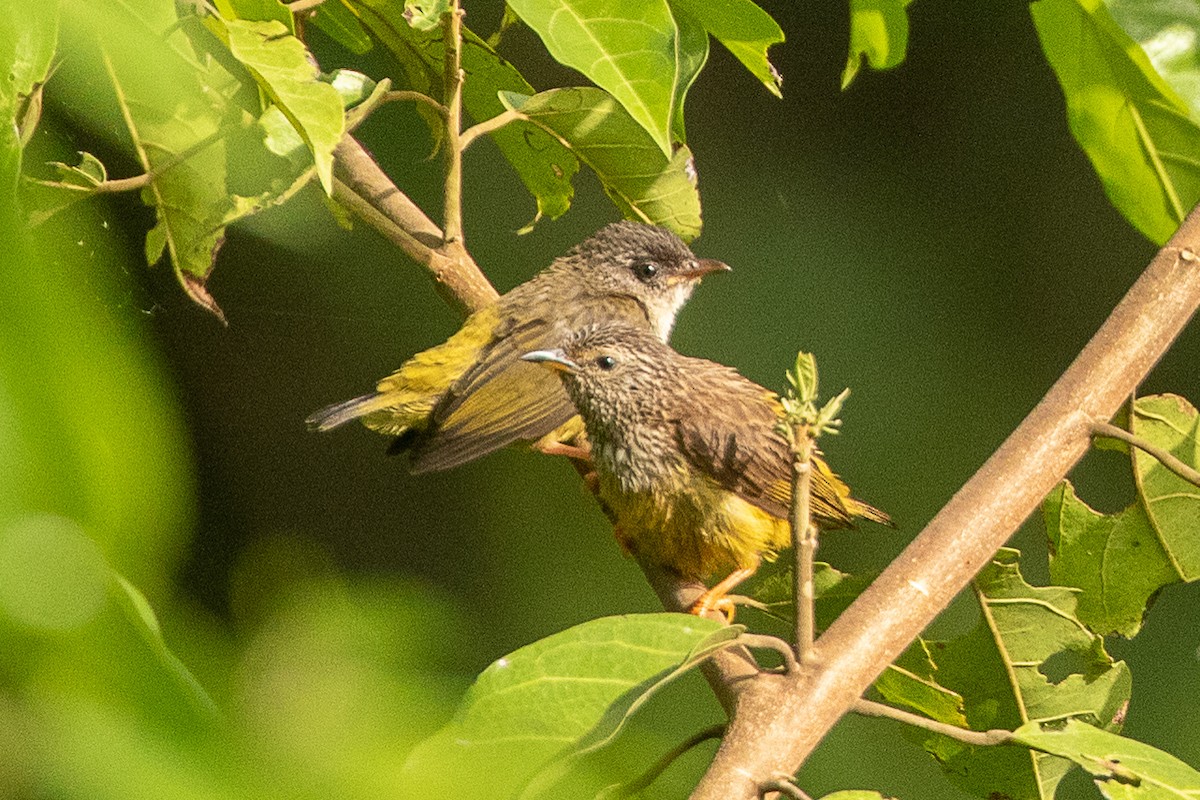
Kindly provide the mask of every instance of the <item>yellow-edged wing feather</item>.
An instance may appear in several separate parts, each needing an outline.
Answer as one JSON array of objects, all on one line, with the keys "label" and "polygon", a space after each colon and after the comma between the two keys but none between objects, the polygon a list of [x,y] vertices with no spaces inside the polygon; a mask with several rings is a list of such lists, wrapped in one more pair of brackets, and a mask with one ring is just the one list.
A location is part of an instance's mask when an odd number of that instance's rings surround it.
[{"label": "yellow-edged wing feather", "polygon": [[[712,412],[713,406],[700,399],[677,421],[678,439],[682,451],[693,465],[713,478],[719,485],[773,516],[783,519],[788,518],[791,498],[792,456],[786,440],[774,430],[781,408],[778,396],[724,367],[713,365],[712,375],[692,375],[701,388],[704,381],[720,382],[722,390],[742,395],[736,426],[726,414]],[[887,514],[851,496],[849,487],[816,455],[812,459],[811,507],[815,521],[824,528],[852,527],[855,516],[886,524],[892,524]]]}]

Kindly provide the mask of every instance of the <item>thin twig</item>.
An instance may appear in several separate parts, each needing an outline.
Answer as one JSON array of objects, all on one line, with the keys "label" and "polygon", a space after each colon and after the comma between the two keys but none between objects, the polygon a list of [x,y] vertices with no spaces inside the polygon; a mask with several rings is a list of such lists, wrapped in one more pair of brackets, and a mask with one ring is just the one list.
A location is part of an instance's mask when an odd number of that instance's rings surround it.
[{"label": "thin twig", "polygon": [[1143,451],[1158,461],[1165,467],[1183,479],[1195,485],[1200,486],[1200,472],[1186,464],[1168,451],[1155,445],[1131,432],[1106,422],[1092,422],[1091,431],[1094,436],[1101,436],[1121,440]]},{"label": "thin twig", "polygon": [[761,783],[758,787],[758,796],[763,797],[768,793],[773,792],[777,792],[795,800],[811,800],[810,796],[797,786],[794,782],[789,779],[783,778],[777,778]]},{"label": "thin twig", "polygon": [[815,634],[814,562],[817,543],[816,532],[811,519],[811,461],[813,442],[809,425],[795,425],[793,429],[793,476],[790,515],[790,522],[795,561],[794,577],[795,619],[795,645],[797,658],[802,665],[813,661]]},{"label": "thin twig", "polygon": [[447,107],[433,98],[420,92],[408,90],[393,90],[388,92],[383,99],[384,102],[404,102],[408,101],[423,104],[429,107],[437,113],[441,118],[446,118],[449,114]]},{"label": "thin twig", "polygon": [[383,77],[377,84],[369,96],[347,112],[345,118],[345,133],[351,133],[378,107],[384,103],[390,92],[391,80]]},{"label": "thin twig", "polygon": [[726,728],[725,724],[717,724],[697,732],[667,753],[636,779],[623,785],[615,796],[619,798],[631,797],[647,789],[679,758],[695,747],[709,740],[718,739],[723,735]]},{"label": "thin twig", "polygon": [[786,641],[777,637],[766,635],[743,633],[738,637],[737,641],[752,649],[769,649],[781,654],[786,672],[790,673],[797,670],[801,667],[792,648]]},{"label": "thin twig", "polygon": [[889,706],[885,704],[859,698],[852,708],[853,712],[863,716],[886,718],[942,735],[967,744],[978,746],[992,746],[1011,743],[1014,735],[1008,730],[997,729],[981,732],[962,728],[930,719],[926,717]]},{"label": "thin twig", "polygon": [[692,795],[692,800],[754,800],[761,780],[797,770],[842,715],[853,708],[869,685],[953,599],[1088,449],[1093,420],[1110,418],[1178,336],[1200,305],[1200,208],[1193,210],[1167,245],[1162,248],[1090,342],[1033,411],[915,539],[817,640],[822,659],[793,676],[766,675],[732,686],[737,712],[712,764]]},{"label": "thin twig", "polygon": [[489,119],[475,125],[465,130],[460,137],[460,148],[465,151],[474,140],[481,136],[492,132],[514,121],[521,119],[522,115],[517,111],[509,109]]},{"label": "thin twig", "polygon": [[462,87],[464,76],[461,66],[462,14],[458,0],[451,0],[450,7],[443,18],[444,50],[446,125],[445,145],[446,161],[443,226],[445,243],[457,243],[463,240],[462,215],[462,146],[461,141]]}]

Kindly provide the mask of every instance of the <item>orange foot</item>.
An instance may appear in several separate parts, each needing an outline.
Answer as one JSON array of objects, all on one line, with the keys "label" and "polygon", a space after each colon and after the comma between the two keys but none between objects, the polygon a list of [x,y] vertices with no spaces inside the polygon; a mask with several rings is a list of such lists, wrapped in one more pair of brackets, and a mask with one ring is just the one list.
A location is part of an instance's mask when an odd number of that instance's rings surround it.
[{"label": "orange foot", "polygon": [[734,570],[729,575],[698,598],[690,609],[690,613],[700,616],[706,616],[710,611],[717,610],[725,616],[727,623],[733,623],[735,608],[734,602],[727,596],[730,591],[747,578],[754,574],[758,566],[757,562],[751,567]]},{"label": "orange foot", "polygon": [[550,455],[564,456],[579,461],[590,464],[591,460],[590,450],[585,447],[581,447],[560,442],[549,442],[539,445],[539,449],[545,454]]}]

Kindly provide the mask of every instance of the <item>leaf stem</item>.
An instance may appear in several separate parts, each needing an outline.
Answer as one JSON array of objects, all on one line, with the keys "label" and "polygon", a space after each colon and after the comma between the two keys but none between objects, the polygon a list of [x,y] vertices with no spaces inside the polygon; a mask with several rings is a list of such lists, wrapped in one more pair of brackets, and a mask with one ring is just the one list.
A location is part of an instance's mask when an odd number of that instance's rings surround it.
[{"label": "leaf stem", "polygon": [[1121,440],[1143,451],[1157,460],[1165,467],[1183,479],[1195,485],[1200,486],[1200,471],[1191,467],[1166,450],[1153,444],[1131,432],[1106,422],[1097,421],[1092,423],[1091,430],[1093,436],[1101,436]]},{"label": "leaf stem", "polygon": [[460,149],[465,150],[476,139],[481,136],[492,132],[506,125],[523,117],[519,112],[509,109],[489,119],[475,125],[464,131],[460,137]]},{"label": "leaf stem", "polygon": [[776,651],[781,655],[787,672],[791,673],[797,671],[800,667],[792,648],[788,643],[777,637],[766,635],[743,633],[738,637],[737,642],[753,649],[768,649]]},{"label": "leaf stem", "polygon": [[464,14],[457,0],[451,0],[450,7],[443,19],[444,51],[446,126],[446,168],[444,198],[444,244],[460,243],[463,237],[462,224],[462,158],[461,127],[463,71],[461,67],[462,19]]},{"label": "leaf stem", "polygon": [[323,4],[326,0],[294,0],[291,2],[287,2],[286,7],[294,14],[302,13],[313,10]]},{"label": "leaf stem", "polygon": [[889,706],[885,704],[860,698],[852,707],[853,712],[863,716],[891,719],[915,727],[930,731],[967,744],[977,746],[992,746],[1011,743],[1014,737],[1010,731],[999,729],[980,732],[962,728]]}]

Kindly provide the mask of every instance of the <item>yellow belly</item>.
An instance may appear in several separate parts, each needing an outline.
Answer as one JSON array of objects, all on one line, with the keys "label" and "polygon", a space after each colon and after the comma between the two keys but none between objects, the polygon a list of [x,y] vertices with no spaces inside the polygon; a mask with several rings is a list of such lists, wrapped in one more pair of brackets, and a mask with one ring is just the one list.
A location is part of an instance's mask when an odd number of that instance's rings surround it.
[{"label": "yellow belly", "polygon": [[757,566],[760,557],[769,560],[790,543],[790,530],[787,521],[773,516],[717,485],[710,478],[680,471],[669,483],[649,491],[624,492],[611,481],[601,480],[601,497],[616,515],[623,540],[641,557],[673,569],[688,579],[703,580],[716,573]]}]

